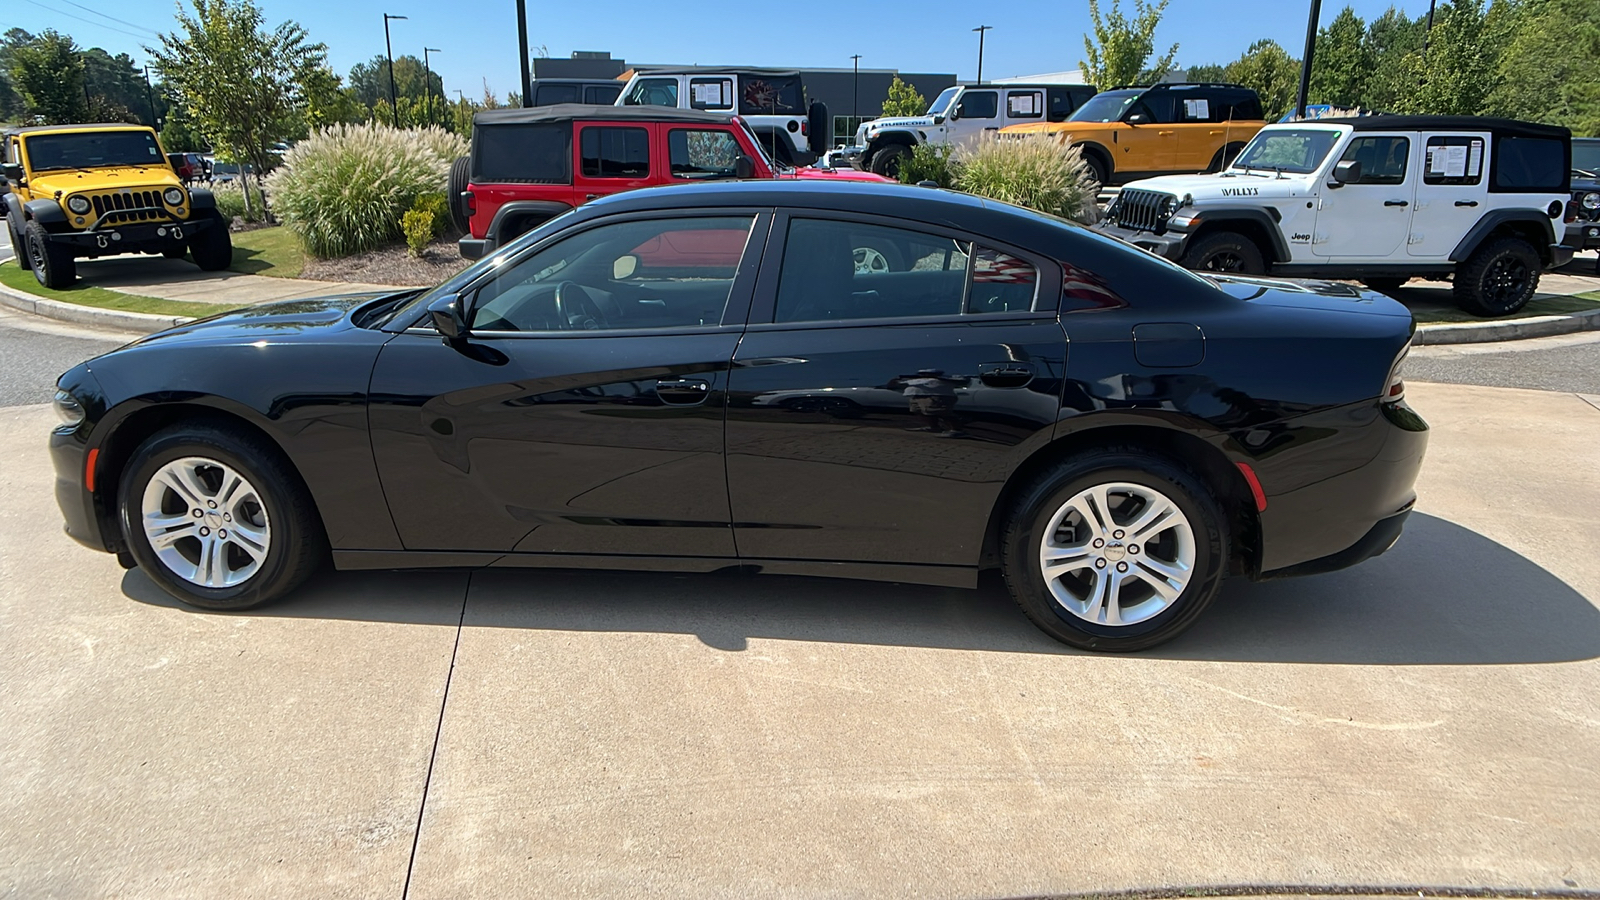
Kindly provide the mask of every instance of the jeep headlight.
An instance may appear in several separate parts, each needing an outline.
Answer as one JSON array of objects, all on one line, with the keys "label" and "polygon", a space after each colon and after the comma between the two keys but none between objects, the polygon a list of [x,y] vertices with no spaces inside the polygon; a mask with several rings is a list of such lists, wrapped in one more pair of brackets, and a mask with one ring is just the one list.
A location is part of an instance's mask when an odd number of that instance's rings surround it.
[{"label": "jeep headlight", "polygon": [[170,187],[163,192],[163,198],[168,205],[173,206],[178,206],[182,204],[184,200],[184,195],[181,189],[174,187]]},{"label": "jeep headlight", "polygon": [[1581,204],[1585,209],[1594,210],[1600,210],[1600,192],[1589,192],[1582,197]]},{"label": "jeep headlight", "polygon": [[79,215],[87,214],[92,209],[90,201],[86,197],[80,196],[73,196],[67,200],[67,207],[73,213]]}]

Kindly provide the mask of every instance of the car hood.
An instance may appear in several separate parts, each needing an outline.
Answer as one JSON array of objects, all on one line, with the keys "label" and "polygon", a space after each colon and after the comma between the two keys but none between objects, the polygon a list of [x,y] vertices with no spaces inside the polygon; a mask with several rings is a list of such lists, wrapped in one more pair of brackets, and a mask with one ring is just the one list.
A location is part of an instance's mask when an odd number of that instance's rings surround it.
[{"label": "car hood", "polygon": [[53,171],[35,176],[29,183],[35,194],[42,196],[59,192],[69,194],[86,191],[176,186],[180,186],[180,181],[172,170],[165,166],[129,166],[97,168],[86,170],[71,170]]},{"label": "car hood", "polygon": [[1311,189],[1312,179],[1309,175],[1279,178],[1273,175],[1219,173],[1207,175],[1181,175],[1163,176],[1130,182],[1123,188],[1156,191],[1181,198],[1189,194],[1196,206],[1256,198],[1293,198],[1307,195]]},{"label": "car hood", "polygon": [[887,117],[876,119],[866,123],[867,134],[870,135],[886,129],[905,128],[915,129],[933,127],[935,123],[932,116],[914,116],[910,117]]},{"label": "car hood", "polygon": [[128,347],[147,347],[152,345],[202,342],[211,343],[244,343],[346,329],[350,327],[349,320],[351,310],[380,298],[394,295],[382,292],[375,292],[279,301],[252,306],[197,320],[146,336],[131,343]]},{"label": "car hood", "polygon": [[1293,280],[1203,273],[1204,277],[1229,294],[1239,299],[1266,306],[1371,314],[1410,319],[1412,315],[1407,307],[1387,296],[1340,282],[1316,280]]}]

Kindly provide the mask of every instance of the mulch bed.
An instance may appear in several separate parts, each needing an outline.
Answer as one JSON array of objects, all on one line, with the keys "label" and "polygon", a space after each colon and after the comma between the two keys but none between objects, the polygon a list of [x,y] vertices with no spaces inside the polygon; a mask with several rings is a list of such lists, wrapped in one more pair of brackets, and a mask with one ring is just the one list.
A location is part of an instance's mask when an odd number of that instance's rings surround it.
[{"label": "mulch bed", "polygon": [[411,257],[404,242],[337,259],[317,259],[308,256],[301,278],[324,281],[345,281],[404,286],[433,286],[464,269],[471,262],[460,256],[456,243],[458,236],[448,234],[436,240],[425,249],[421,257]]}]

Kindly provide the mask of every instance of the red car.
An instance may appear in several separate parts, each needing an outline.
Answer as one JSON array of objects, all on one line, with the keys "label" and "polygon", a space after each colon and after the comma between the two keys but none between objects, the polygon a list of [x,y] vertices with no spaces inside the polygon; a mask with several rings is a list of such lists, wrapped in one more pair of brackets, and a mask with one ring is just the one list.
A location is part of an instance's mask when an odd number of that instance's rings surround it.
[{"label": "red car", "polygon": [[[848,169],[793,168],[774,165],[740,116],[646,106],[619,107],[563,104],[539,108],[490,110],[475,115],[471,154],[453,164],[450,183],[451,211],[457,227],[467,235],[458,242],[463,257],[477,259],[561,213],[602,196],[643,187],[722,179],[812,178],[842,181],[885,182],[880,176]],[[662,248],[664,252],[692,252],[692,248]]]}]

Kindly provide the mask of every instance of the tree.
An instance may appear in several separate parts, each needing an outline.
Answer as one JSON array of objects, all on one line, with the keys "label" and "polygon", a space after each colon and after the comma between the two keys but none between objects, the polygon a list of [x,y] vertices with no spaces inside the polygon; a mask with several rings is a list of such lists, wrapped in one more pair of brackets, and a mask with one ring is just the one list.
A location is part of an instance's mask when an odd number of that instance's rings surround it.
[{"label": "tree", "polygon": [[1400,93],[1394,100],[1394,112],[1429,114],[1483,115],[1487,110],[1489,97],[1497,89],[1500,77],[1498,63],[1507,33],[1502,15],[1509,15],[1503,3],[1486,11],[1481,0],[1449,0],[1438,7],[1432,31],[1427,34],[1426,51],[1418,50],[1406,54],[1401,70],[1403,78],[1414,86],[1412,90]]},{"label": "tree", "polygon": [[1359,106],[1376,111],[1395,111],[1402,99],[1414,91],[1417,85],[1415,73],[1408,62],[1410,55],[1421,50],[1426,36],[1426,15],[1412,20],[1403,12],[1392,7],[1369,23],[1365,42],[1372,69],[1366,80]]},{"label": "tree", "polygon": [[1146,63],[1154,53],[1154,34],[1169,0],[1151,3],[1146,0],[1134,0],[1135,12],[1132,22],[1119,10],[1120,0],[1112,0],[1110,12],[1102,15],[1097,0],[1088,0],[1094,36],[1083,35],[1087,59],[1079,63],[1083,82],[1105,89],[1141,82],[1141,76],[1146,80],[1142,83],[1156,83],[1172,70],[1178,47],[1176,43],[1162,56],[1153,63]]},{"label": "tree", "polygon": [[353,91],[344,86],[341,78],[327,64],[309,69],[305,75],[302,87],[304,94],[304,134],[296,134],[297,139],[334,124],[355,124],[363,120],[364,112]]},{"label": "tree", "polygon": [[896,73],[889,87],[887,97],[882,108],[882,116],[921,116],[927,111],[928,104],[924,97],[910,84],[904,81]]},{"label": "tree", "polygon": [[1226,81],[1226,67],[1222,65],[1210,64],[1204,64],[1188,67],[1186,77],[1188,81],[1200,83],[1217,83]]},{"label": "tree", "polygon": [[1600,135],[1600,80],[1593,78],[1593,61],[1600,57],[1600,5],[1590,0],[1531,0],[1522,4],[1499,63],[1499,83],[1488,100],[1489,110],[1493,115],[1565,125],[1580,135]]},{"label": "tree", "polygon": [[12,50],[16,47],[34,41],[34,36],[25,30],[18,28],[10,28],[0,39],[0,121],[17,121],[23,118],[25,113],[25,101],[16,87],[10,75]]},{"label": "tree", "polygon": [[11,77],[25,104],[27,115],[41,120],[46,124],[82,123],[88,120],[89,112],[85,98],[83,60],[72,38],[50,29],[30,41],[10,48]]},{"label": "tree", "polygon": [[126,54],[112,55],[99,47],[83,50],[84,85],[88,100],[90,117],[93,121],[146,123],[154,126],[154,113],[151,109],[151,92],[147,92],[141,71],[134,66],[133,59]]},{"label": "tree", "polygon": [[[305,85],[325,63],[325,45],[310,42],[303,26],[288,20],[270,31],[264,29],[262,11],[250,0],[192,0],[192,13],[179,9],[180,31],[162,35],[160,48],[147,48],[189,115],[212,146],[234,159],[251,164],[258,175],[267,172],[277,160],[269,151],[273,144],[293,136],[301,126]],[[249,189],[244,192],[249,213]]]},{"label": "tree", "polygon": [[161,142],[166,151],[171,153],[186,152],[204,152],[210,149],[205,140],[181,105],[176,104],[171,106],[160,132]]},{"label": "tree", "polygon": [[[402,55],[394,60],[395,93],[398,99],[409,98],[423,105],[429,92],[436,100],[443,97],[442,77],[436,72],[428,71],[422,59],[411,55]],[[389,67],[387,57],[380,55],[365,63],[359,63],[351,69],[348,80],[353,97],[369,110],[373,110],[380,100],[389,101]]]},{"label": "tree", "polygon": [[1266,121],[1275,121],[1291,108],[1297,95],[1300,72],[1300,62],[1291,56],[1273,40],[1264,39],[1254,42],[1241,57],[1226,67],[1226,80],[1251,88],[1259,95]]},{"label": "tree", "polygon": [[1366,82],[1372,67],[1365,24],[1348,5],[1317,36],[1309,93],[1313,102],[1329,103],[1341,107],[1360,106],[1365,95]]}]

